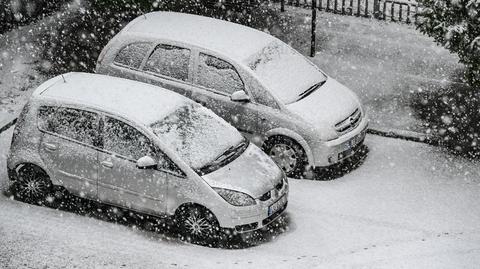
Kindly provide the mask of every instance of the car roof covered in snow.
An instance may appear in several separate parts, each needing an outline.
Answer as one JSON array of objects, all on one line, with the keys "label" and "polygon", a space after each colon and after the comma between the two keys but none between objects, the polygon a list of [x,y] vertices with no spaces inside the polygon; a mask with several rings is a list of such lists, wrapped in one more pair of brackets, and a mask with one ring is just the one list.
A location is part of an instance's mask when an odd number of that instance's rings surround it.
[{"label": "car roof covered in snow", "polygon": [[178,94],[163,88],[140,82],[114,77],[96,74],[82,73],[68,73],[51,79],[38,87],[33,95],[39,98],[47,98],[65,102],[97,108],[101,110],[122,116],[130,120],[138,121],[142,124],[148,125],[162,119],[180,107],[192,101]]},{"label": "car roof covered in snow", "polygon": [[220,53],[241,62],[256,53],[276,39],[272,36],[266,33],[239,24],[213,18],[183,13],[171,12],[153,12],[140,16],[128,24],[120,34],[130,33],[140,35],[146,35],[190,44]]}]

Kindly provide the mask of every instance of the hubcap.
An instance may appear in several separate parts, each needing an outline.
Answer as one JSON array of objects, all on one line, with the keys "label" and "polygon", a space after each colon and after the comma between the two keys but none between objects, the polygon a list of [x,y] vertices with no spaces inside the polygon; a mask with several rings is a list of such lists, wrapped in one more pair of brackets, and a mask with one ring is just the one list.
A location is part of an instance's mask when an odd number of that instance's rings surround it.
[{"label": "hubcap", "polygon": [[203,236],[207,234],[208,230],[212,229],[210,224],[206,219],[202,217],[198,217],[197,215],[191,214],[185,221],[185,225],[191,234],[198,236]]},{"label": "hubcap", "polygon": [[272,147],[272,148],[269,153],[270,157],[287,173],[292,172],[295,167],[297,163],[298,159],[298,157],[294,149],[288,145],[284,144],[277,144]]},{"label": "hubcap", "polygon": [[28,196],[33,197],[37,197],[43,194],[46,189],[46,185],[43,181],[36,178],[32,175],[30,174],[26,176],[28,177],[22,177],[20,183],[21,190],[20,191],[21,194],[25,194]]}]

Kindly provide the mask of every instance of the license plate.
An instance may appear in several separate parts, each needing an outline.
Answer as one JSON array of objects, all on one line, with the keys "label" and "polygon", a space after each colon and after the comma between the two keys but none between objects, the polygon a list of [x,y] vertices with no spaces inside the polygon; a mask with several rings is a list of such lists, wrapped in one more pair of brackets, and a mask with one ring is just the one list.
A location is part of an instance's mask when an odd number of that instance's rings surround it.
[{"label": "license plate", "polygon": [[268,216],[270,216],[272,215],[281,209],[285,204],[287,200],[287,197],[285,196],[283,196],[273,204],[272,205],[268,207]]},{"label": "license plate", "polygon": [[361,142],[365,134],[365,131],[361,131],[358,135],[355,136],[350,140],[345,143],[345,147],[344,150],[349,150],[354,147]]}]

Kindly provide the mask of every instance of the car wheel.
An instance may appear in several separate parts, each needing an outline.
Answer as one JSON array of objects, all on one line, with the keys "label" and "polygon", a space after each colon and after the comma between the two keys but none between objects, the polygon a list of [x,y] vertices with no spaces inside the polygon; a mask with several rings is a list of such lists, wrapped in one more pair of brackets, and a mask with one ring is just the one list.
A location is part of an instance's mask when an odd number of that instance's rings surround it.
[{"label": "car wheel", "polygon": [[180,208],[177,214],[176,222],[180,231],[181,239],[191,243],[210,246],[214,246],[218,241],[220,232],[220,228],[216,217],[208,210],[199,206],[189,206]]},{"label": "car wheel", "polygon": [[277,164],[286,174],[288,177],[299,178],[303,178],[305,175],[307,163],[307,159],[306,154],[304,150],[298,143],[293,140],[289,138],[277,136],[268,139],[263,145],[263,149]]},{"label": "car wheel", "polygon": [[51,193],[52,189],[52,184],[49,177],[43,170],[36,166],[32,165],[25,165],[19,169],[16,180],[12,183],[12,192],[15,198],[21,201],[38,204],[43,204],[46,200],[47,196]]}]

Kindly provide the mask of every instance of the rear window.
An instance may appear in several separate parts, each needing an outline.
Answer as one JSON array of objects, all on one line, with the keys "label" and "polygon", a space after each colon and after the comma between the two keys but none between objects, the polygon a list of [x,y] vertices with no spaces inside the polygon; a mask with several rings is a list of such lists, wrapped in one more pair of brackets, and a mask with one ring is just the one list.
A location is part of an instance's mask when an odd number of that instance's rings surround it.
[{"label": "rear window", "polygon": [[114,63],[136,69],[140,68],[142,62],[151,47],[151,43],[135,43],[128,45],[121,50],[114,59]]},{"label": "rear window", "polygon": [[98,130],[97,125],[97,114],[92,112],[69,108],[48,106],[44,106],[39,109],[38,116],[38,125],[41,130],[48,132],[57,134],[89,145],[95,145]]}]

